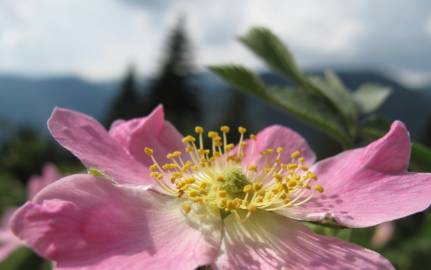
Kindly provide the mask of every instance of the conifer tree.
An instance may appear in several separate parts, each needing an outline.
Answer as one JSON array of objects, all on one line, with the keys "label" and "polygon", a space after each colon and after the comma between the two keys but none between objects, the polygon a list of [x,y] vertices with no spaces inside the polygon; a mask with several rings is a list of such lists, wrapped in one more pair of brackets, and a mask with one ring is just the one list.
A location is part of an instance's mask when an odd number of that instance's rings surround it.
[{"label": "conifer tree", "polygon": [[140,117],[144,115],[145,111],[140,97],[137,89],[138,89],[136,81],[135,69],[132,64],[128,69],[125,77],[120,87],[118,96],[114,101],[111,107],[107,121],[107,125],[109,125],[114,121],[118,119],[128,119],[136,117]]},{"label": "conifer tree", "polygon": [[196,89],[191,82],[193,71],[192,54],[189,40],[185,28],[185,22],[182,16],[168,38],[165,55],[161,63],[158,77],[154,80],[150,86],[147,102],[147,112],[151,111],[155,107],[159,104],[163,104],[167,119],[174,123],[177,128],[184,132],[189,131],[200,120],[199,113],[199,109],[197,104]]}]

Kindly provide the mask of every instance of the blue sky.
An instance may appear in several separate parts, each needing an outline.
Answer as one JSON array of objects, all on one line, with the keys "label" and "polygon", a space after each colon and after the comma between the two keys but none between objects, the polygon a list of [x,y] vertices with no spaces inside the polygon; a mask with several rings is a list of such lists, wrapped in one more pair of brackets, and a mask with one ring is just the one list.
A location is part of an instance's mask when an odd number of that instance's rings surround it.
[{"label": "blue sky", "polygon": [[429,81],[431,73],[431,0],[324,0],[267,0],[220,0],[216,1],[192,0],[90,0],[0,0],[0,72],[25,74],[37,76],[44,75],[76,74],[89,79],[100,80],[115,78],[121,76],[129,63],[134,62],[142,74],[148,76],[154,73],[161,57],[161,48],[168,32],[174,24],[179,14],[186,14],[187,25],[194,47],[198,67],[203,68],[206,64],[237,62],[261,68],[262,64],[236,41],[236,37],[255,25],[267,26],[282,37],[295,54],[300,65],[305,68],[338,67],[355,69],[372,68],[387,70],[403,81],[418,84]]}]

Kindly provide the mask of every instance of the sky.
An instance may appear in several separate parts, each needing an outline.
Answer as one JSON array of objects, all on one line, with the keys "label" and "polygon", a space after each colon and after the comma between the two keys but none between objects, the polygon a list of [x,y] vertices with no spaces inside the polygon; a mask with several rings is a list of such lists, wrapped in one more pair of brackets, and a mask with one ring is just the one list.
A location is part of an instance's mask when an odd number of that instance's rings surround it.
[{"label": "sky", "polygon": [[431,0],[301,0],[220,0],[216,1],[190,0],[0,0],[0,73],[7,73],[36,76],[48,76],[72,74],[93,80],[108,80],[122,76],[132,62],[143,76],[154,76],[161,59],[163,46],[169,32],[174,26],[179,15],[186,15],[188,33],[192,42],[197,66],[201,69],[210,64],[227,63],[240,63],[259,69],[265,67],[236,40],[252,26],[266,26],[280,36],[293,52],[302,68],[376,69],[389,72],[402,81],[412,85],[419,85],[431,82]]}]

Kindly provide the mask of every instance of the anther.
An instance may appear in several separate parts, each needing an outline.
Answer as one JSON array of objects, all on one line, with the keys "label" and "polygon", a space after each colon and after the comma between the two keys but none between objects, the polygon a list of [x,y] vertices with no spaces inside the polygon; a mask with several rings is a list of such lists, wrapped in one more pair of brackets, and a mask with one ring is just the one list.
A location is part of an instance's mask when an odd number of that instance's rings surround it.
[{"label": "anther", "polygon": [[242,134],[246,133],[247,130],[245,130],[247,129],[241,126],[238,127],[238,131],[241,135]]},{"label": "anther", "polygon": [[230,127],[226,125],[225,125],[220,128],[221,132],[225,133],[229,133],[230,129]]},{"label": "anther", "polygon": [[146,147],[144,149],[145,154],[149,156],[152,156],[154,152],[152,148]]}]

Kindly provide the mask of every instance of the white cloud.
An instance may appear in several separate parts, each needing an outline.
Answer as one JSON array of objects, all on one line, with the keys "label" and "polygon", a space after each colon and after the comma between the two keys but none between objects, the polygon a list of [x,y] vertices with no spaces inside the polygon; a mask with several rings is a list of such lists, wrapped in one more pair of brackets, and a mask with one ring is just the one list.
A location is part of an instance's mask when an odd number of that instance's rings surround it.
[{"label": "white cloud", "polygon": [[[267,26],[283,38],[287,42],[302,66],[372,66],[393,68],[399,66],[404,69],[431,69],[431,60],[423,57],[431,39],[431,14],[422,14],[430,6],[427,0],[412,0],[407,11],[405,5],[396,5],[390,0],[382,0],[371,3],[365,0],[350,1],[340,0],[317,1],[313,0],[274,0],[270,1],[252,0],[225,0],[213,1],[179,0],[147,1],[141,0],[96,0],[88,1],[66,0],[2,0],[0,4],[0,71],[36,74],[75,73],[89,78],[104,79],[122,75],[127,65],[133,61],[144,74],[152,74],[159,62],[165,37],[181,12],[187,16],[187,24],[193,43],[199,66],[215,63],[240,62],[258,67],[261,63],[236,41],[236,37],[255,25]],[[428,38],[424,39],[425,34],[419,31],[428,32]],[[424,20],[427,31],[423,30]]]}]

